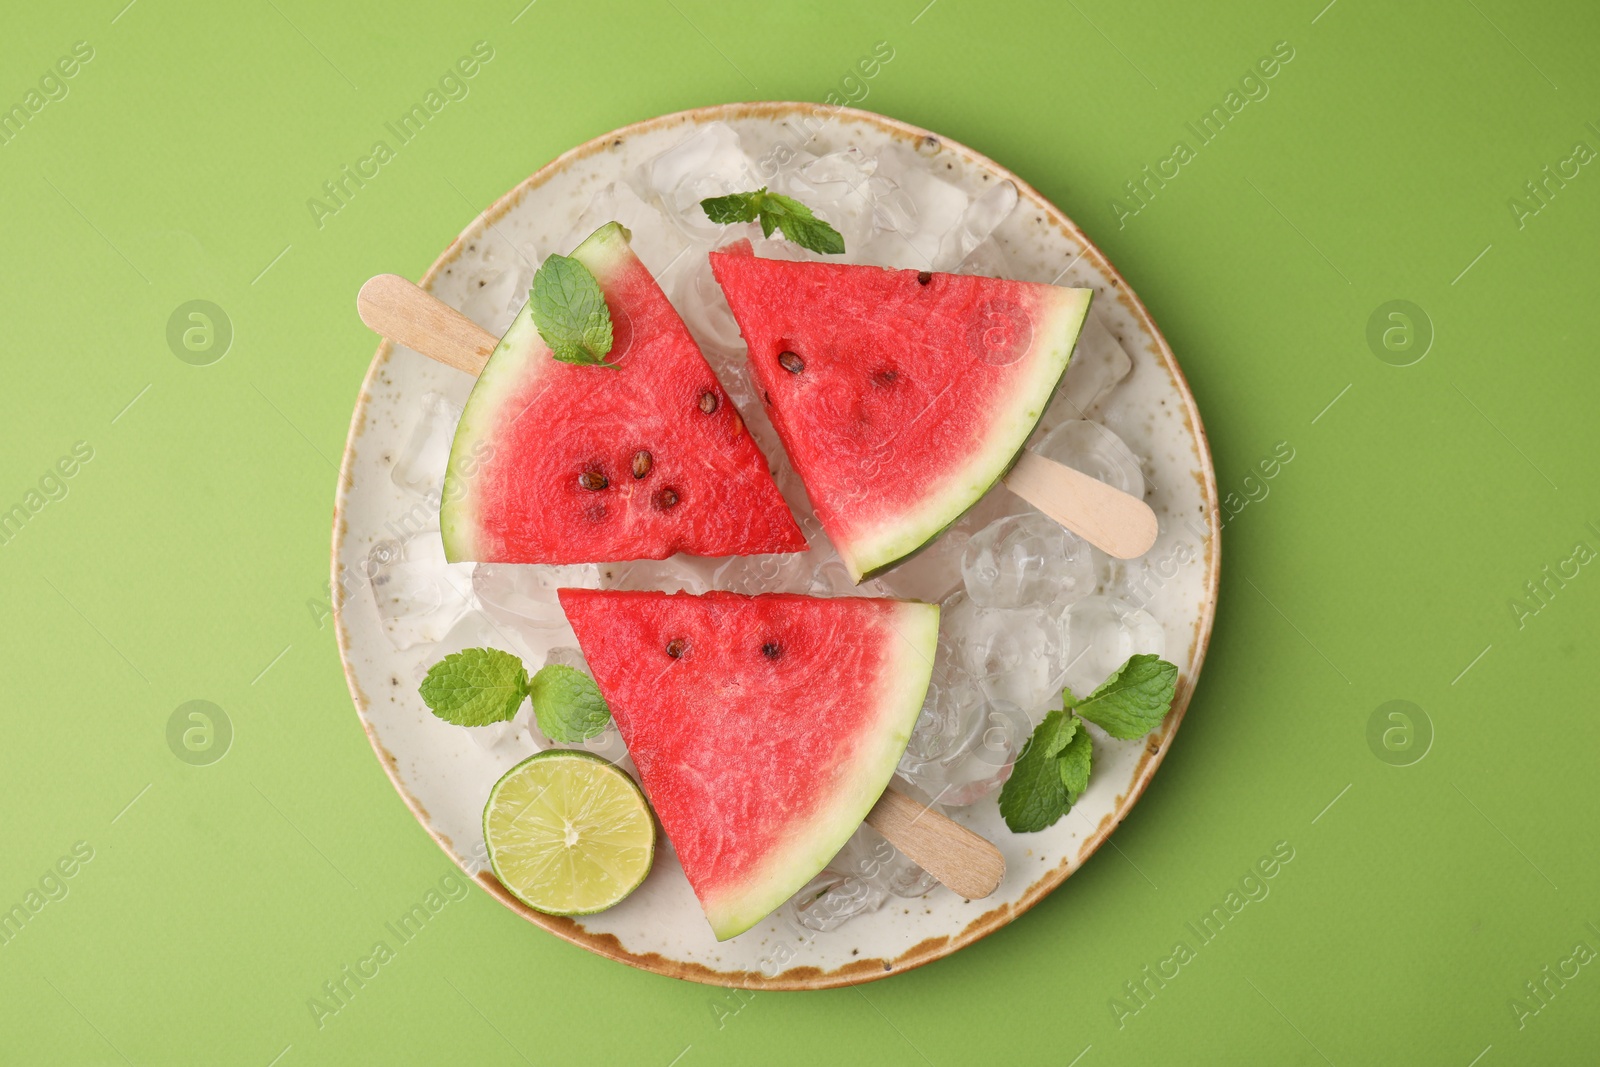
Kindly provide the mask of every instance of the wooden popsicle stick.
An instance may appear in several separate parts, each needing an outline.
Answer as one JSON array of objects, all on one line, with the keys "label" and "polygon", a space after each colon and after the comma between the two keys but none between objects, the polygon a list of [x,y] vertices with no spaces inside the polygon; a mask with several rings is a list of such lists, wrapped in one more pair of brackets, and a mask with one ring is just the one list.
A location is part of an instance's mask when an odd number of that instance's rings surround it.
[{"label": "wooden popsicle stick", "polygon": [[1150,550],[1159,534],[1156,515],[1146,502],[1074,469],[1027,450],[1004,480],[1005,487],[1069,530],[1111,556],[1122,559],[1138,558]]},{"label": "wooden popsicle stick", "polygon": [[377,275],[365,283],[358,294],[357,309],[363,322],[382,336],[435,360],[476,376],[480,373],[499,340],[462,314],[399,275]]},{"label": "wooden popsicle stick", "polygon": [[893,845],[947,887],[967,899],[980,899],[994,892],[1005,874],[1005,862],[999,850],[986,839],[904,794],[889,788],[867,815],[866,823],[883,835]]}]

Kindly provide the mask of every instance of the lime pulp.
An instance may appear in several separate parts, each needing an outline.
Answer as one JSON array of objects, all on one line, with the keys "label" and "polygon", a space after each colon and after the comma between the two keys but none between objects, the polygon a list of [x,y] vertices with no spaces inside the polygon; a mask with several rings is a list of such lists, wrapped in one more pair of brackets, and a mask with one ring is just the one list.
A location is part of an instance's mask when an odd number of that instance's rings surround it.
[{"label": "lime pulp", "polygon": [[555,915],[587,915],[612,906],[628,896],[646,878],[653,860],[655,829],[652,813],[640,789],[626,773],[605,760],[585,752],[555,749],[537,754],[511,768],[492,788],[484,813],[484,831],[491,868],[501,883],[519,900],[537,911]]}]

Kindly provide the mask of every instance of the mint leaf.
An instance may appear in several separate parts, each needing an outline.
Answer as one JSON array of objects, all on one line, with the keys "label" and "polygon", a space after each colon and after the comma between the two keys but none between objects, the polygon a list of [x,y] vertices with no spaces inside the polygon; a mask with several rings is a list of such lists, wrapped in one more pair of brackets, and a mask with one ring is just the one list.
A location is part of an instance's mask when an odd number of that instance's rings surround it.
[{"label": "mint leaf", "polygon": [[836,229],[823,220],[816,218],[811,210],[803,204],[790,198],[769,193],[769,200],[777,202],[783,209],[777,218],[777,224],[787,239],[811,250],[826,254],[842,254],[845,250],[844,238]]},{"label": "mint leaf", "polygon": [[1134,655],[1088,697],[1080,702],[1069,690],[1063,690],[1064,709],[1050,711],[1034,731],[999,795],[1000,811],[1009,829],[1018,833],[1042,831],[1065,815],[1087,790],[1093,757],[1092,737],[1084,727],[1084,720],[1095,723],[1115,738],[1130,739],[1140,737],[1159,726],[1173,702],[1178,674],[1178,667],[1153,655]]},{"label": "mint leaf", "polygon": [[1072,736],[1077,730],[1075,718],[1058,710],[1049,712],[1033,733],[1014,766],[1010,777],[1003,786],[999,798],[1000,811],[1008,827],[1018,833],[1041,831],[1056,822],[1071,807],[1068,792],[1058,765],[1058,754],[1063,747],[1070,746]]},{"label": "mint leaf", "polygon": [[548,664],[533,677],[529,689],[539,730],[553,741],[572,743],[584,740],[602,732],[610,720],[610,711],[593,680],[579,669],[560,664]]},{"label": "mint leaf", "polygon": [[[1069,741],[1060,753],[1056,761],[1061,780],[1066,791],[1068,808],[1075,804],[1086,790],[1092,762],[1092,738],[1086,729],[1076,729]],[[1072,722],[1081,726],[1081,721],[1073,715]]]},{"label": "mint leaf", "polygon": [[766,195],[764,188],[752,193],[738,193],[704,199],[701,203],[709,219],[717,224],[730,224],[754,221],[759,214],[761,205]]},{"label": "mint leaf", "polygon": [[1141,737],[1159,726],[1170,708],[1175,692],[1178,670],[1175,665],[1150,654],[1133,655],[1087,698],[1079,703],[1068,690],[1064,693],[1065,705],[1115,738],[1130,739]]},{"label": "mint leaf", "polygon": [[1068,711],[1050,711],[1035,730],[1002,789],[999,800],[1001,814],[1011,830],[1018,833],[1036,832],[1051,826],[1070,810],[1087,789],[1092,757],[1092,739],[1077,716]]},{"label": "mint leaf", "polygon": [[712,222],[723,224],[759,221],[765,237],[771,237],[775,230],[781,230],[786,239],[814,251],[826,254],[841,254],[846,250],[842,235],[824,220],[817,218],[809,207],[793,198],[770,192],[764,187],[756,191],[703,199],[700,204]]},{"label": "mint leaf", "polygon": [[520,659],[508,653],[490,648],[471,648],[450,655],[430,668],[418,691],[436,717],[453,724],[467,726],[480,726],[512,719],[528,693],[528,676]]},{"label": "mint leaf", "polygon": [[[1047,758],[1056,758],[1066,750],[1077,735],[1083,722],[1074,715],[1066,715],[1064,720],[1048,739],[1042,755]],[[1065,712],[1051,712],[1050,714],[1065,714]]]},{"label": "mint leaf", "polygon": [[537,329],[555,359],[567,363],[611,367],[603,358],[611,349],[613,341],[611,317],[598,281],[588,268],[576,259],[552,254],[541,264],[534,277],[530,295],[531,314]]}]

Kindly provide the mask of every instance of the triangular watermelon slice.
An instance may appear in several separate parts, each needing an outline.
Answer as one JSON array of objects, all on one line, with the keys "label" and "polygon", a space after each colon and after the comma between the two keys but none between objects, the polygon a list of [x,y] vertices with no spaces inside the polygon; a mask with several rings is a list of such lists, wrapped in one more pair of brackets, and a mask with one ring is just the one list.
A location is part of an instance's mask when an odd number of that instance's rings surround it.
[{"label": "triangular watermelon slice", "polygon": [[857,582],[893,566],[931,541],[996,484],[1015,462],[1062,378],[1090,304],[1091,291],[992,278],[830,263],[781,261],[754,257],[745,242],[711,254],[711,264],[748,346],[750,365],[776,428],[826,532]]},{"label": "triangular watermelon slice", "polygon": [[897,600],[715,592],[703,595],[562,589],[559,598],[637,768],[642,784],[719,941],[751,928],[818,874],[853,834],[890,781],[924,701],[937,647],[938,607]]},{"label": "triangular watermelon slice", "polygon": [[630,250],[628,231],[613,222],[597,230],[571,254],[599,279],[613,322],[612,369],[558,362],[542,340],[526,304],[502,339],[474,387],[458,426],[443,489],[440,517],[446,556],[450,560],[558,564],[664,558],[678,552],[717,556],[803,551],[808,547],[771,476],[766,460],[688,331],[647,269]]}]

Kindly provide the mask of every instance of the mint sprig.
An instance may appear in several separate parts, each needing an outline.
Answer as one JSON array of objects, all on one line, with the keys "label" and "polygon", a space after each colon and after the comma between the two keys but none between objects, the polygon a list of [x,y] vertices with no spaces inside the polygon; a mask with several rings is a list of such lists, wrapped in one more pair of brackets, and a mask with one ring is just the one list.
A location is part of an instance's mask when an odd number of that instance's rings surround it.
[{"label": "mint sprig", "polygon": [[1134,655],[1082,702],[1068,690],[1063,691],[1064,709],[1050,711],[1029,738],[1000,794],[998,807],[1008,827],[1015,833],[1042,831],[1065,815],[1086,791],[1092,763],[1092,740],[1083,723],[1086,719],[1120,740],[1140,737],[1159,726],[1170,708],[1175,693],[1178,667],[1151,654]]},{"label": "mint sprig", "polygon": [[612,320],[599,282],[586,266],[574,258],[554,254],[546,258],[535,273],[530,294],[531,314],[538,332],[557,360],[573,364],[613,367],[603,359],[610,352],[613,342]]},{"label": "mint sprig", "polygon": [[548,664],[530,678],[519,657],[494,648],[471,648],[447,656],[430,669],[418,691],[437,718],[461,726],[481,726],[513,719],[526,698],[532,697],[538,729],[553,741],[568,743],[583,741],[602,732],[611,719],[608,707],[592,678],[575,668],[559,664]]},{"label": "mint sprig", "polygon": [[1175,692],[1178,670],[1176,666],[1152,654],[1134,655],[1084,700],[1077,701],[1069,690],[1064,691],[1065,706],[1120,740],[1142,737],[1159,725],[1170,708]]},{"label": "mint sprig", "polygon": [[781,231],[787,240],[822,254],[844,254],[845,246],[842,235],[826,221],[816,217],[811,209],[793,198],[770,192],[764,187],[759,190],[703,199],[700,203],[711,221],[721,224],[759,221],[765,237],[771,237],[775,229]]}]

